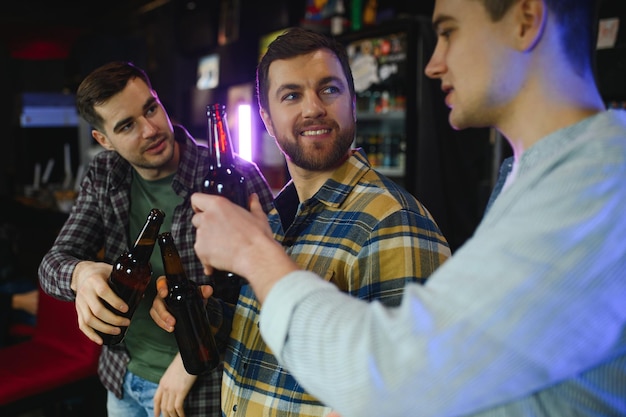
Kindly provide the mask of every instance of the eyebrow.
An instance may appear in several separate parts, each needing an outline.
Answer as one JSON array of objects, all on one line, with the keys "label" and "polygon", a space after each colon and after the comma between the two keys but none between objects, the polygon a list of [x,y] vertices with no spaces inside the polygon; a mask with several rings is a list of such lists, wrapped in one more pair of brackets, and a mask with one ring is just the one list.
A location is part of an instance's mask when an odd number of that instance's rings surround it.
[{"label": "eyebrow", "polygon": [[454,20],[452,16],[446,15],[444,14],[440,14],[433,19],[432,26],[434,31],[437,32],[440,25],[448,21]]},{"label": "eyebrow", "polygon": [[113,127],[113,132],[118,132],[120,128],[128,123],[132,120],[132,117],[128,117],[119,121]]},{"label": "eyebrow", "polygon": [[321,79],[318,85],[325,85],[330,83],[334,81],[335,82],[342,85],[343,86],[345,86],[345,84],[344,80],[339,77],[335,76],[329,76]]},{"label": "eyebrow", "polygon": [[[134,118],[130,117],[127,117],[117,122],[113,127],[113,132],[117,132],[120,128],[130,122]],[[157,102],[157,99],[153,96],[151,96],[144,104],[141,108],[145,111]]]},{"label": "eyebrow", "polygon": [[[346,84],[340,77],[334,76],[328,76],[319,80],[317,84],[318,88],[320,86],[326,85],[332,82],[336,82],[345,88]],[[289,84],[284,84],[278,87],[275,95],[278,96],[284,91],[300,90],[303,87],[299,84],[293,83],[287,83]]]},{"label": "eyebrow", "polygon": [[282,94],[283,91],[288,91],[297,90],[301,88],[300,84],[290,83],[288,84],[284,84],[278,87],[276,91],[275,96],[278,97]]}]

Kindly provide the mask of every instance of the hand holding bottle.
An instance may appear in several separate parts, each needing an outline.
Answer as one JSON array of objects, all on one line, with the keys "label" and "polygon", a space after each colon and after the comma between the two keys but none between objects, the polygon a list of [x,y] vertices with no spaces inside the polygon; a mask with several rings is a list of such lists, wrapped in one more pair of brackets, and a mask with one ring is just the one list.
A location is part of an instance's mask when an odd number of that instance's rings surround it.
[{"label": "hand holding bottle", "polygon": [[[234,271],[249,280],[258,299],[262,302],[274,283],[289,272],[296,271],[298,267],[285,252],[281,245],[274,238],[265,215],[257,196],[253,194],[250,200],[250,212],[238,207],[223,198],[198,193],[191,195],[191,204],[196,214],[192,217],[192,223],[196,229],[196,242],[194,246],[195,252],[205,269],[205,273],[209,273],[215,267]],[[228,235],[228,239],[221,238]]]},{"label": "hand holding bottle", "polygon": [[156,287],[157,293],[154,299],[149,313],[154,322],[162,329],[170,333],[174,331],[176,323],[176,319],[167,308],[165,303],[165,299],[168,295],[169,291],[166,276],[159,276],[156,281]]},{"label": "hand holding bottle", "polygon": [[71,286],[76,295],[75,302],[80,330],[91,340],[99,344],[104,343],[100,333],[119,335],[121,331],[119,327],[128,326],[130,322],[127,318],[117,314],[104,306],[103,299],[122,313],[128,311],[128,307],[124,301],[116,295],[107,282],[112,270],[112,265],[103,262],[83,261],[75,266]]},{"label": "hand holding bottle", "polygon": [[[120,255],[114,264],[107,281],[108,285],[113,291],[128,307],[128,311],[121,311],[103,299],[104,306],[113,312],[130,319],[134,313],[152,277],[152,269],[149,261],[161,226],[166,215],[161,210],[153,208],[148,215],[145,225],[139,234],[133,247]],[[119,334],[104,333],[96,331],[102,339],[104,344],[111,345],[120,343],[125,336],[128,326],[122,326]]]},{"label": "hand holding bottle", "polygon": [[[165,299],[168,295],[169,291],[166,276],[161,276],[157,278],[156,283],[157,294],[150,310],[150,315],[157,325],[164,330],[170,333],[174,331],[176,323],[176,319],[168,309],[165,303]],[[206,307],[207,300],[212,296],[214,291],[212,285],[198,285],[202,298]]]},{"label": "hand holding bottle", "polygon": [[[207,131],[208,155],[207,162],[208,172],[203,182],[201,189],[203,193],[221,196],[242,207],[247,208],[249,197],[245,178],[235,164],[235,155],[228,125],[225,106],[217,103],[207,106],[208,126]],[[240,287],[246,284],[245,279],[229,271],[214,269],[211,275],[216,296],[225,301],[232,304],[236,303],[239,295]],[[228,235],[224,234],[221,238],[228,239]]]}]

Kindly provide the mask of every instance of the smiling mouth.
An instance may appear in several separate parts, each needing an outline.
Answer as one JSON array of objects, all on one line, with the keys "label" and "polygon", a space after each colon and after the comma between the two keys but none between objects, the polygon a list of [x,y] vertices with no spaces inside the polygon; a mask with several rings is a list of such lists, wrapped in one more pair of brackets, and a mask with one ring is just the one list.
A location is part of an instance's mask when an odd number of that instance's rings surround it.
[{"label": "smiling mouth", "polygon": [[310,130],[302,131],[301,134],[303,136],[315,136],[327,134],[331,132],[331,129],[318,129],[316,130]]}]

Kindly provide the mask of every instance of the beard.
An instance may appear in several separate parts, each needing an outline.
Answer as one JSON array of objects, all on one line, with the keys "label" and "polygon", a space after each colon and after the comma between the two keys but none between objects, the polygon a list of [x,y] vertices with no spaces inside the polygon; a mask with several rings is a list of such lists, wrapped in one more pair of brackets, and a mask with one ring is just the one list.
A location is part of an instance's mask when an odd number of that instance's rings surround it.
[{"label": "beard", "polygon": [[161,169],[169,165],[175,157],[176,153],[176,142],[173,135],[164,140],[167,144],[166,148],[158,155],[147,155],[143,153],[140,156],[129,161],[136,167],[144,169]]},{"label": "beard", "polygon": [[290,160],[298,167],[311,171],[326,171],[334,168],[341,164],[344,160],[348,151],[351,147],[354,140],[355,128],[354,124],[350,128],[340,131],[334,140],[330,141],[313,141],[304,143],[299,134],[294,133],[295,140],[283,136],[276,139],[277,144],[284,154]]}]

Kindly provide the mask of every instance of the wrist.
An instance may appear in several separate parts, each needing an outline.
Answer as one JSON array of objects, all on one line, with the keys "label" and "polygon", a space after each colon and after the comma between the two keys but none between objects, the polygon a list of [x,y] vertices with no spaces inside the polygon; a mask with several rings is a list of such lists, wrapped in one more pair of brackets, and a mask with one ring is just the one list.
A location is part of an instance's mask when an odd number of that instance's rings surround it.
[{"label": "wrist", "polygon": [[300,269],[296,263],[286,254],[280,245],[277,242],[274,246],[279,250],[272,251],[268,251],[263,259],[254,265],[254,270],[250,273],[248,278],[259,301],[263,303],[275,284],[290,273]]},{"label": "wrist", "polygon": [[79,288],[83,281],[85,273],[90,267],[90,266],[95,264],[95,262],[89,261],[81,261],[76,264],[72,273],[70,287],[76,294]]}]

